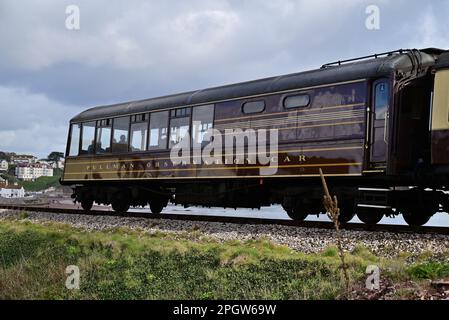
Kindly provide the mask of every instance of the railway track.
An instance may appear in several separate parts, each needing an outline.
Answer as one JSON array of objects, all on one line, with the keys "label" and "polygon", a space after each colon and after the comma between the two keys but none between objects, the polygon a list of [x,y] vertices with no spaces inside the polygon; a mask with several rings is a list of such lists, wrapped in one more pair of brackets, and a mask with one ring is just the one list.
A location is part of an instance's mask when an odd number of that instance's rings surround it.
[{"label": "railway track", "polygon": [[[134,218],[158,219],[184,221],[212,222],[256,225],[279,225],[295,227],[326,229],[334,229],[333,222],[317,221],[304,221],[302,222],[290,220],[274,219],[218,216],[178,214],[174,213],[155,214],[149,213],[135,212],[131,211],[125,214],[118,214],[112,211],[98,209],[87,212],[81,209],[59,207],[48,205],[0,205],[0,209],[46,213],[76,214],[80,215],[101,216],[114,216]],[[367,231],[380,231],[396,233],[434,234],[449,235],[449,227],[439,227],[433,226],[413,227],[402,225],[379,224],[374,226],[369,226],[359,223],[348,223],[341,226],[341,228],[346,230]]]}]

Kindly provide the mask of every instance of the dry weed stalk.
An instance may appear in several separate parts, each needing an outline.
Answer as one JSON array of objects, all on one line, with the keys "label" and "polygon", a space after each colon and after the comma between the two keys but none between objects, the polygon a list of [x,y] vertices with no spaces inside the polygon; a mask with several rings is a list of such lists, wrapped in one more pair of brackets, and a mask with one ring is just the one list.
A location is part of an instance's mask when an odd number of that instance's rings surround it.
[{"label": "dry weed stalk", "polygon": [[341,260],[343,273],[345,280],[346,293],[349,293],[350,283],[348,272],[348,267],[345,261],[343,246],[343,238],[341,234],[339,220],[340,210],[338,206],[338,200],[335,195],[333,199],[331,196],[324,176],[321,167],[319,170],[323,186],[324,192],[323,203],[328,216],[333,221],[336,232],[337,240],[337,245],[339,256]]}]

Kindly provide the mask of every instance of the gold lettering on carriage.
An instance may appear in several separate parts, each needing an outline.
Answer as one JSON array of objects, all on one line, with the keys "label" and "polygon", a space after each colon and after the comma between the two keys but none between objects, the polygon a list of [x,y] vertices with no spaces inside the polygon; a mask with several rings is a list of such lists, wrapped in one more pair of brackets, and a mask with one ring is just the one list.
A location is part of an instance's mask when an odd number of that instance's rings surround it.
[{"label": "gold lettering on carriage", "polygon": [[[278,144],[279,134],[277,129],[260,129],[256,130],[252,129],[225,129],[224,132],[211,128],[197,136],[196,134],[192,140],[188,132],[178,139],[178,143],[174,144],[170,151],[170,160],[174,166],[180,165],[183,166],[194,164],[215,165],[233,166],[236,165],[254,165],[258,169],[261,176],[275,175],[278,170]],[[200,127],[201,123],[194,123],[192,127]]]},{"label": "gold lettering on carriage", "polygon": [[[123,171],[127,172],[147,170],[153,170],[161,168],[180,168],[189,166],[190,164],[184,161],[175,166],[171,161],[159,161],[155,158],[150,160],[142,160],[138,159],[133,162],[135,163],[107,163],[100,165],[86,165],[85,168],[87,172],[110,172]],[[249,158],[239,159],[234,159],[231,161],[225,158],[223,161],[216,160],[212,162],[205,159],[202,163],[192,158],[191,165],[197,166],[201,165],[206,166],[235,165],[259,165]],[[287,155],[283,156],[274,156],[270,158],[270,163],[272,164],[278,163],[287,165],[292,164],[301,164],[307,161],[307,157],[304,155]]]},{"label": "gold lettering on carriage", "polygon": [[[154,170],[162,168],[173,168],[173,169],[186,167],[190,165],[186,162],[175,165],[169,161],[162,161],[164,162],[153,160],[137,160],[133,163],[127,164],[126,163],[122,164],[113,165],[113,163],[109,163],[101,165],[89,165],[85,166],[86,171],[91,172],[111,172],[122,171],[127,172],[147,170]],[[201,163],[194,159],[191,161],[191,165],[197,166],[201,165],[206,166],[235,165],[257,165],[257,163],[253,163],[251,159],[245,158],[242,162],[238,159],[233,159],[232,163],[227,159],[221,162],[217,160],[212,162],[206,160]],[[301,164],[307,161],[306,155],[287,155],[285,156],[275,156],[271,157],[270,162],[272,165],[276,163],[284,164],[286,165]]]}]

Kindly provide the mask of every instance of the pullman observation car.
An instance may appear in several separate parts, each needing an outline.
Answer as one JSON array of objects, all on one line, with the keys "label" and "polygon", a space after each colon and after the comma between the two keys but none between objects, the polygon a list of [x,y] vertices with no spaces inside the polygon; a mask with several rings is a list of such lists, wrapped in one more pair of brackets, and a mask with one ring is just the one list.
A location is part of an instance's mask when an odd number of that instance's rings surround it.
[{"label": "pullman observation car", "polygon": [[66,163],[61,183],[72,186],[74,202],[80,202],[84,210],[91,210],[93,203],[111,205],[116,212],[124,213],[132,206],[150,206],[152,213],[160,213],[169,202],[189,206],[258,208],[280,203],[292,219],[303,220],[310,214],[324,213],[319,168],[323,170],[333,193],[337,195],[341,209],[340,222],[347,222],[356,214],[366,224],[377,224],[383,217],[402,214],[407,223],[413,226],[423,225],[438,211],[449,212],[449,199],[445,192],[449,184],[449,51],[430,48],[421,50],[401,50],[327,64],[316,70],[144,100],[91,108],[71,119],[66,154]]}]

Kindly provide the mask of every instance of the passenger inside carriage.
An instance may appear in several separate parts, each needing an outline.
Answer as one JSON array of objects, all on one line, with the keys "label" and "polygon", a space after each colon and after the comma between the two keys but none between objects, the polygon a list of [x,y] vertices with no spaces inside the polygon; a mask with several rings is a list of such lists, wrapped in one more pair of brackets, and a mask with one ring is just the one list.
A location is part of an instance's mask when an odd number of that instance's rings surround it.
[{"label": "passenger inside carriage", "polygon": [[114,139],[113,141],[112,148],[112,152],[115,153],[124,153],[128,152],[128,143],[127,139],[125,135],[121,135],[118,142]]},{"label": "passenger inside carriage", "polygon": [[102,143],[100,142],[95,143],[95,142],[93,139],[92,141],[88,148],[87,153],[90,154],[94,154],[96,152],[97,154],[101,154],[105,153],[105,149],[102,148]]},{"label": "passenger inside carriage", "polygon": [[90,145],[88,146],[87,153],[90,154],[94,154],[95,150],[95,140],[92,140]]},{"label": "passenger inside carriage", "polygon": [[124,144],[128,145],[127,144],[126,136],[125,135],[121,135],[120,138],[119,144]]},{"label": "passenger inside carriage", "polygon": [[96,152],[99,154],[103,154],[107,151],[106,150],[102,148],[102,144],[101,142],[97,142],[96,148]]}]

